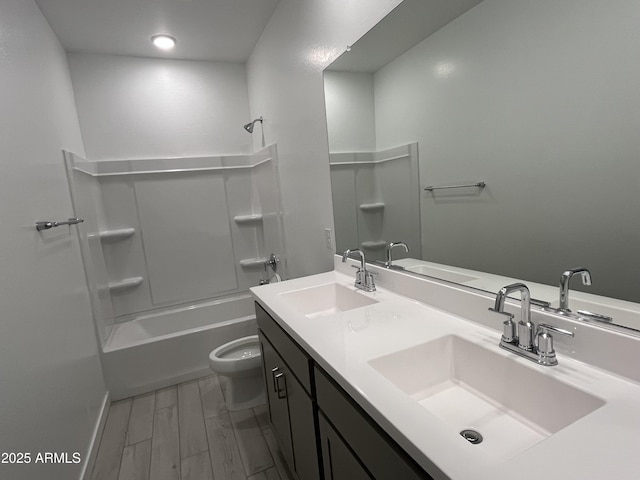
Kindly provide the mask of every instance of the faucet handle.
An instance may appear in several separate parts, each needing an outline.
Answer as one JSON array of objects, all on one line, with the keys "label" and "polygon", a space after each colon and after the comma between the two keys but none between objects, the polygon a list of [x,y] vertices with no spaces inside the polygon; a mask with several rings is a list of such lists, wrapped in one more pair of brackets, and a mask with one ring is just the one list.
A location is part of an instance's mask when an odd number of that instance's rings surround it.
[{"label": "faucet handle", "polygon": [[538,362],[543,365],[549,365],[547,366],[557,365],[557,360],[555,351],[553,347],[553,338],[550,332],[556,333],[572,337],[574,337],[574,333],[570,331],[546,324],[539,324],[537,328],[536,341],[539,358]]},{"label": "faucet handle", "polygon": [[573,337],[574,333],[570,331],[563,329],[550,325],[542,323],[538,325],[537,330],[538,330],[537,334],[540,335],[548,334],[548,332],[552,332],[561,334]]},{"label": "faucet handle", "polygon": [[513,321],[514,315],[510,313],[495,309],[496,308],[488,308],[489,311],[502,315],[508,318],[503,321],[503,328],[502,341],[508,343],[512,343],[517,340],[516,333],[516,327]]},{"label": "faucet handle", "polygon": [[502,315],[508,318],[503,321],[503,328],[502,341],[508,343],[512,343],[517,340],[516,333],[516,327],[513,321],[514,315],[510,313],[494,309],[495,308],[489,308],[488,310]]},{"label": "faucet handle", "polygon": [[[357,269],[358,271],[362,271],[362,269],[360,266],[356,265],[351,265],[351,268]],[[369,270],[366,270],[367,274],[374,275],[378,276],[378,272],[373,272]]]}]

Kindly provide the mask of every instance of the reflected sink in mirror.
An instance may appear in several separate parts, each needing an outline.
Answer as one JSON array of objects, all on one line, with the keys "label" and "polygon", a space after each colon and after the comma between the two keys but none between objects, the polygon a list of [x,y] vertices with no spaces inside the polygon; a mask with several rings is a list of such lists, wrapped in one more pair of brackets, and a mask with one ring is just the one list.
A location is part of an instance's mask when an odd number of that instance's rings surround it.
[{"label": "reflected sink in mirror", "polygon": [[[603,302],[571,297],[569,301],[569,306],[572,312],[580,316],[587,321],[593,321],[604,325],[611,324],[625,327],[640,331],[640,312],[631,304],[619,300],[603,298]],[[587,312],[602,315],[610,318],[610,320],[604,319],[597,320],[593,317],[586,315],[582,315],[581,312]],[[559,308],[559,301],[557,300],[551,303],[551,308]]]},{"label": "reflected sink in mirror", "polygon": [[369,364],[398,388],[450,427],[456,434],[465,429],[474,429],[484,437],[482,443],[469,445],[496,459],[510,458],[554,434],[603,405],[604,401],[555,379],[547,374],[519,363],[510,358],[454,335],[449,335],[439,339],[371,360]]},{"label": "reflected sink in mirror", "polygon": [[358,291],[336,283],[329,284],[297,290],[292,292],[282,293],[281,296],[294,308],[309,318],[331,315],[378,303],[378,301]]},{"label": "reflected sink in mirror", "polygon": [[[430,266],[417,263],[409,263],[405,265],[400,265],[407,271],[423,275],[429,276],[448,281],[456,283],[463,283],[478,280],[478,277],[473,276],[449,270],[437,268]],[[397,266],[400,262],[396,262]]]}]

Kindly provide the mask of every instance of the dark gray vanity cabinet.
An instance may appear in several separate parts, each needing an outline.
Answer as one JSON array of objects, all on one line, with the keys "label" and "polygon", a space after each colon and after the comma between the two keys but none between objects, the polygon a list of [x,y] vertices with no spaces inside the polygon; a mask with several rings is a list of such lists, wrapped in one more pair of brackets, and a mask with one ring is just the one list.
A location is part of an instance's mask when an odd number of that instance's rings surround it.
[{"label": "dark gray vanity cabinet", "polygon": [[256,309],[263,360],[267,397],[271,424],[290,469],[296,474],[299,480],[320,480],[320,467],[316,437],[317,425],[316,419],[317,409],[311,395],[311,360],[257,303]]},{"label": "dark gray vanity cabinet", "polygon": [[287,461],[300,480],[433,480],[428,474],[378,426],[376,422],[323,370],[319,368],[300,346],[282,329],[260,305],[256,303],[256,313],[264,362],[264,370],[270,416],[273,428]]}]

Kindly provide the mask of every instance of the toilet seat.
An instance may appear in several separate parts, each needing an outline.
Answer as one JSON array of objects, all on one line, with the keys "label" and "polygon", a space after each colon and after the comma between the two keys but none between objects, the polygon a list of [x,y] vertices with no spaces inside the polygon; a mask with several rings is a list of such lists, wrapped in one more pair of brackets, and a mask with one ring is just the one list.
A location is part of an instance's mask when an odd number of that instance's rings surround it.
[{"label": "toilet seat", "polygon": [[259,368],[261,364],[261,354],[259,341],[257,335],[253,335],[234,340],[213,350],[209,356],[209,362],[211,369],[222,375],[231,376],[237,375],[253,369]]}]

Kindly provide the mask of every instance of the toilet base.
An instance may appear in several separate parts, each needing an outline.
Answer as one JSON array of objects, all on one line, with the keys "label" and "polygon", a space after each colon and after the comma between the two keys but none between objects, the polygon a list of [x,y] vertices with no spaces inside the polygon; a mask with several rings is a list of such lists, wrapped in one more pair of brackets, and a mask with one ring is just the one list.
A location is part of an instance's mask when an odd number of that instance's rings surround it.
[{"label": "toilet base", "polygon": [[227,409],[231,411],[236,411],[249,408],[253,408],[266,403],[264,381],[262,371],[258,370],[257,374],[230,377],[219,375],[223,382],[223,393]]}]

